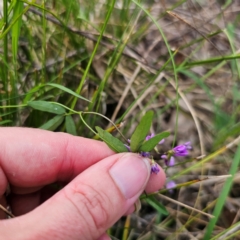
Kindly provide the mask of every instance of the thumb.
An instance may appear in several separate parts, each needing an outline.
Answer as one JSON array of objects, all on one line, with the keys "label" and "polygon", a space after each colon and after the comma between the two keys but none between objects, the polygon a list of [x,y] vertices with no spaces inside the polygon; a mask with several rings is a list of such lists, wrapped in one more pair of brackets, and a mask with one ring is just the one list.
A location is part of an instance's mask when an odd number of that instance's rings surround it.
[{"label": "thumb", "polygon": [[4,226],[6,230],[4,234],[8,236],[17,232],[23,237],[17,239],[38,239],[42,238],[47,239],[97,239],[102,236],[106,230],[110,227],[125,213],[130,209],[143,191],[147,183],[150,176],[150,165],[149,161],[136,154],[128,153],[112,155],[111,156],[97,163],[89,168],[79,175],[65,187],[50,199],[28,214],[7,221]]}]

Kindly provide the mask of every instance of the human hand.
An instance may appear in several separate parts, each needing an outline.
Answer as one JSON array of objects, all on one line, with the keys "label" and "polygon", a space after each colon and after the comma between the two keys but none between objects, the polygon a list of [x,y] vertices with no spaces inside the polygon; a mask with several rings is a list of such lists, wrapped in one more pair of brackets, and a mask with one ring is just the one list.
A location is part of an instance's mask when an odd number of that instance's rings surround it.
[{"label": "human hand", "polygon": [[[143,191],[153,192],[161,188],[165,181],[165,175],[162,170],[157,174],[150,174],[150,165],[147,159],[143,160],[141,156],[131,153],[116,154],[102,142],[73,136],[63,133],[55,133],[37,129],[19,128],[0,128],[0,190],[1,202],[4,206],[4,194],[9,183],[12,192],[8,198],[13,214],[17,217],[0,221],[0,235],[2,239],[100,239],[105,240],[110,239],[105,233],[120,217],[134,211],[134,204]],[[55,194],[52,183],[64,183],[65,187]],[[0,217],[5,218],[4,214],[0,211]]]}]

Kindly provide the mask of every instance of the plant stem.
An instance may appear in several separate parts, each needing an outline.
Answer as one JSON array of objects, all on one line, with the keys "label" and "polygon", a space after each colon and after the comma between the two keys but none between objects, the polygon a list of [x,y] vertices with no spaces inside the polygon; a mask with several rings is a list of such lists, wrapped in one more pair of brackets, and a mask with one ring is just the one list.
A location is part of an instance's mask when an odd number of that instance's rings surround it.
[{"label": "plant stem", "polygon": [[[6,97],[8,97],[8,65],[7,67],[8,59],[8,34],[5,34],[4,38],[3,39],[3,49],[4,53],[3,70],[3,78],[4,90],[6,94]],[[3,19],[5,26],[4,25],[4,30],[8,28],[8,9],[7,0],[4,0],[3,3]]]}]

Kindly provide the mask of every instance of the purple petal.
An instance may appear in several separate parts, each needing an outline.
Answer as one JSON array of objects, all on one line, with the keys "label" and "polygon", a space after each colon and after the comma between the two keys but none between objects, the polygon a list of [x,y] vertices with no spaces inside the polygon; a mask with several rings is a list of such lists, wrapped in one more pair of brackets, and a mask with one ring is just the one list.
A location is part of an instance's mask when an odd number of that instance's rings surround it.
[{"label": "purple petal", "polygon": [[164,159],[164,162],[167,167],[168,165],[168,159]]},{"label": "purple petal", "polygon": [[165,139],[163,139],[157,144],[163,144],[165,141]]},{"label": "purple petal", "polygon": [[167,159],[167,155],[162,155],[161,158],[163,159]]},{"label": "purple petal", "polygon": [[184,144],[188,150],[191,150],[192,148],[191,143],[189,142],[187,142]]},{"label": "purple petal", "polygon": [[168,166],[170,166],[170,167],[175,165],[175,158],[173,156],[169,158],[171,159],[168,161]]},{"label": "purple petal", "polygon": [[174,181],[170,181],[166,184],[166,188],[169,189],[176,187],[176,183]]},{"label": "purple petal", "polygon": [[165,161],[165,165],[169,167],[171,167],[175,165],[175,159],[172,155],[168,161],[168,159],[164,159]]},{"label": "purple petal", "polygon": [[151,165],[151,173],[152,173],[159,174],[157,173],[161,170],[160,169],[157,163],[155,163]]},{"label": "purple petal", "polygon": [[123,145],[127,148],[127,149],[130,153],[131,151],[130,146],[126,144]]},{"label": "purple petal", "polygon": [[188,154],[188,150],[186,146],[184,145],[180,145],[176,146],[174,149],[173,147],[174,156],[187,156]]},{"label": "purple petal", "polygon": [[155,134],[153,133],[151,134],[146,136],[145,140],[147,141],[155,136]]},{"label": "purple petal", "polygon": [[173,193],[173,188],[177,187],[176,186],[176,183],[174,181],[170,181],[166,184],[166,188],[169,189],[170,194],[171,193]]},{"label": "purple petal", "polygon": [[176,146],[173,150],[175,153],[174,155],[177,156],[187,156],[188,154],[188,150],[191,150],[192,148],[191,143],[189,142],[187,142],[181,145]]},{"label": "purple petal", "polygon": [[149,152],[141,152],[140,155],[144,157],[150,157],[151,156]]}]

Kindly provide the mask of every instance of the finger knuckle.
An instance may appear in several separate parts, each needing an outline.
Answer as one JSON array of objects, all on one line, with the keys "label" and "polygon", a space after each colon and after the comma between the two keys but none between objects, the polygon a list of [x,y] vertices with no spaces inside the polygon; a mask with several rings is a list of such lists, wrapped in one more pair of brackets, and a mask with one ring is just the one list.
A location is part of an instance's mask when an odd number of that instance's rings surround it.
[{"label": "finger knuckle", "polygon": [[109,198],[102,192],[100,192],[95,188],[86,184],[87,183],[83,183],[81,184],[73,185],[71,193],[69,197],[68,197],[71,202],[73,203],[81,217],[83,217],[87,223],[87,226],[92,228],[88,230],[97,229],[99,229],[97,230],[103,229],[105,225],[109,218],[109,212],[107,206],[111,205],[110,204]]}]

